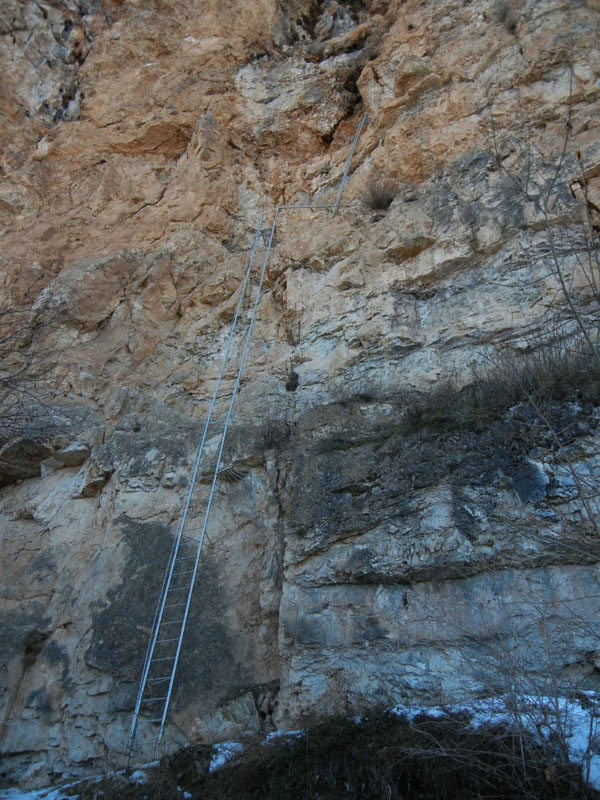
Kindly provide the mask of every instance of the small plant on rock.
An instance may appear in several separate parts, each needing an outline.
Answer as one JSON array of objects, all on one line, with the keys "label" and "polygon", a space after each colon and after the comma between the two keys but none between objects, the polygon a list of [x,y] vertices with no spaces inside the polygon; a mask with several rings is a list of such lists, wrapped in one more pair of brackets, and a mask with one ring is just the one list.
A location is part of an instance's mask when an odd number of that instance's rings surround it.
[{"label": "small plant on rock", "polygon": [[495,15],[499,22],[501,22],[509,33],[513,33],[516,29],[518,20],[518,15],[510,1],[511,0],[499,0],[495,3],[494,10]]},{"label": "small plant on rock", "polygon": [[377,179],[371,179],[365,183],[361,196],[362,202],[368,208],[372,210],[387,210],[396,196],[397,190],[396,185],[390,179],[382,178]]}]

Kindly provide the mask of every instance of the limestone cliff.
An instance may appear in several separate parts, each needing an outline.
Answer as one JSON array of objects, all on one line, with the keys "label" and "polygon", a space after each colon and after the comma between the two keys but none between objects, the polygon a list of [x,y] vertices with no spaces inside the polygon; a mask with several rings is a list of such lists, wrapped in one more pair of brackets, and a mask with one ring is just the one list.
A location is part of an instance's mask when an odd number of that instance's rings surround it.
[{"label": "limestone cliff", "polygon": [[518,374],[523,355],[597,324],[597,234],[600,217],[600,6],[596,0],[424,0],[120,0],[0,0],[2,307],[36,315],[32,370],[34,418],[1,443],[3,779],[77,773],[121,758],[154,606],[259,213],[269,226],[277,204],[333,203],[357,123],[368,112],[338,214],[311,208],[281,215],[224,459],[243,479],[218,485],[166,741],[213,741],[395,701],[437,702],[499,689],[506,679],[500,661],[585,688],[596,686],[600,645],[591,623],[600,606],[596,484],[600,471],[597,384],[552,401],[539,416],[517,398],[473,425],[415,424],[414,409],[448,378],[456,383],[445,403],[459,403],[461,387],[507,363]]}]

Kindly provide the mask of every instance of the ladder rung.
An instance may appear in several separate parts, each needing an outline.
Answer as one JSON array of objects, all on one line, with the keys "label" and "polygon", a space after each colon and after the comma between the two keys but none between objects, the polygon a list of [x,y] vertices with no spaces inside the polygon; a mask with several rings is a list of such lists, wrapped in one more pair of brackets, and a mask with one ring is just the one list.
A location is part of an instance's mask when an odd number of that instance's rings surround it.
[{"label": "ladder rung", "polygon": [[176,638],[170,638],[159,640],[156,641],[156,644],[165,643],[169,642],[178,641],[178,637],[174,637]]},{"label": "ladder rung", "polygon": [[194,570],[189,570],[191,571],[186,571],[175,573],[173,573],[171,577],[177,577],[183,575],[189,574],[193,574]]},{"label": "ladder rung", "polygon": [[189,590],[189,586],[183,586],[181,587],[170,587],[168,591],[171,592],[180,591],[185,590],[185,591]]},{"label": "ladder rung", "polygon": [[159,676],[161,677],[151,678],[147,678],[147,682],[160,682],[169,681],[171,677],[172,676]]},{"label": "ladder rung", "polygon": [[177,604],[169,604],[164,606],[165,610],[167,608],[179,607],[182,607],[188,605],[185,603],[179,603]]},{"label": "ladder rung", "polygon": [[143,698],[141,702],[144,703],[156,702],[161,701],[167,699],[167,695],[162,697],[150,698]]},{"label": "ladder rung", "polygon": [[153,658],[152,661],[154,662],[170,660],[175,660],[175,656],[170,656],[172,657],[167,657]]},{"label": "ladder rung", "polygon": [[179,624],[183,622],[183,620],[173,620],[171,621],[161,621],[160,625],[175,624]]}]

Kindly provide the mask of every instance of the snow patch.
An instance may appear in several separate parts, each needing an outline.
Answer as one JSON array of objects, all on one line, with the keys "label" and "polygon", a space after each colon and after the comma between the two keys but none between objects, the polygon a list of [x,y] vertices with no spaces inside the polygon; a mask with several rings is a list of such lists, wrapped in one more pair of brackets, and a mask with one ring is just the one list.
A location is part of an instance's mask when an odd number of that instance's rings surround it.
[{"label": "snow patch", "polygon": [[284,730],[274,731],[268,734],[263,741],[262,744],[268,743],[276,739],[284,737],[285,738],[301,738],[306,735],[306,731],[303,729],[299,729],[295,730]]},{"label": "snow patch", "polygon": [[242,744],[236,741],[227,741],[213,745],[213,751],[211,761],[209,767],[209,772],[212,772],[221,767],[236,755],[242,751]]}]

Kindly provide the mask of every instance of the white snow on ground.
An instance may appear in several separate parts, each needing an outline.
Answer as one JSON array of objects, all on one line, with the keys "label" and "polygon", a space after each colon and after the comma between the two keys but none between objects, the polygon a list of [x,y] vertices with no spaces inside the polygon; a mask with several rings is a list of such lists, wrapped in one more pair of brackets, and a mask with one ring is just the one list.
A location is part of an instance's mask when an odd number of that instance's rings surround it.
[{"label": "white snow on ground", "polygon": [[0,800],[77,800],[78,795],[71,795],[60,789],[50,788],[40,789],[36,790],[24,791],[15,788],[13,789],[0,790]]},{"label": "white snow on ground", "polygon": [[147,783],[148,779],[147,773],[141,769],[137,769],[130,775],[129,780],[139,784],[143,784]]},{"label": "white snow on ground", "polygon": [[303,729],[299,729],[295,730],[283,730],[270,732],[263,741],[263,744],[266,744],[275,740],[283,737],[292,739],[295,738],[300,738],[306,735],[306,731]]},{"label": "white snow on ground", "polygon": [[219,768],[236,755],[241,752],[243,748],[242,744],[236,741],[228,741],[213,745],[213,752],[211,761],[209,767],[209,772],[212,772]]}]

